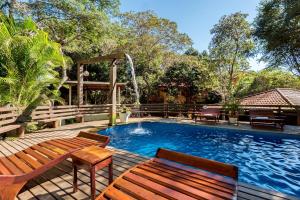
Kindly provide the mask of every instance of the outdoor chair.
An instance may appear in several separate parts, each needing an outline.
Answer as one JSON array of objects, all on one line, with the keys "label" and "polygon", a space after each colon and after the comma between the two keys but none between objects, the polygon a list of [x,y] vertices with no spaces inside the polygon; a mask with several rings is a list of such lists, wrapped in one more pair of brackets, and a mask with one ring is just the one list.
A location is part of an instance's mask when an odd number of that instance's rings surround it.
[{"label": "outdoor chair", "polygon": [[49,140],[32,146],[24,150],[6,157],[0,157],[0,200],[14,200],[16,196],[23,186],[30,180],[36,177],[58,164],[70,157],[71,153],[84,147],[94,145],[104,147],[109,143],[109,137],[101,135],[84,132],[80,132],[77,136],[72,138],[58,139]]},{"label": "outdoor chair", "polygon": [[137,165],[127,171],[120,176],[111,184],[98,196],[97,200],[112,199],[116,200],[147,199],[153,199],[157,200],[164,199],[212,199],[216,200],[227,199],[236,199],[237,195],[238,168],[232,165],[227,164],[189,155],[164,149],[158,149],[156,156],[157,157]]}]

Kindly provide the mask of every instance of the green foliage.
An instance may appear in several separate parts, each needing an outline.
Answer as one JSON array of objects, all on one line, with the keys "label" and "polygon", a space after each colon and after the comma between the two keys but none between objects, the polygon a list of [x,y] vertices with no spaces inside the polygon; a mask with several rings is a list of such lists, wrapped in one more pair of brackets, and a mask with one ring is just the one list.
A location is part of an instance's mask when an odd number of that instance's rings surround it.
[{"label": "green foliage", "polygon": [[256,72],[244,73],[240,74],[240,78],[235,89],[234,94],[237,97],[243,97],[248,95],[253,94],[272,89],[279,88],[284,88],[288,87],[293,88],[299,88],[300,90],[300,78],[294,75],[290,72],[279,70],[262,70],[262,71],[255,73]]},{"label": "green foliage", "polygon": [[14,16],[31,16],[37,23],[40,28],[42,28],[49,33],[51,39],[60,44],[61,44],[63,51],[66,55],[71,56],[74,60],[79,58],[93,56],[100,53],[105,54],[109,53],[118,46],[115,33],[121,32],[118,25],[111,23],[110,16],[118,14],[119,0],[68,0],[64,1],[60,0],[47,0],[43,1],[39,0],[25,1],[18,0],[14,5],[12,1],[8,1],[7,9],[11,9],[13,7]]},{"label": "green foliage", "polygon": [[130,108],[125,106],[126,105],[122,105],[121,108],[120,112],[123,113],[131,113],[131,109]]},{"label": "green foliage", "polygon": [[49,40],[46,32],[39,30],[31,19],[27,19],[23,21],[16,22],[12,19],[0,13],[0,66],[1,70],[0,85],[0,105],[4,105],[9,104],[20,107],[26,107],[33,103],[39,104],[43,101],[56,99],[59,100],[59,93],[58,88],[61,83],[60,76],[57,70],[60,67],[66,67],[66,61],[61,52],[60,45]]},{"label": "green foliage", "polygon": [[240,109],[240,104],[238,100],[234,98],[230,98],[224,105],[223,107],[226,113],[227,112],[229,115],[229,117],[237,117],[239,113]]},{"label": "green foliage", "polygon": [[300,4],[299,0],[289,0],[285,1],[279,0],[265,0],[260,3],[258,15],[255,20],[255,35],[260,45],[264,60],[271,62],[271,65],[276,66],[284,66],[295,73],[300,74],[300,36],[299,38],[300,30]]},{"label": "green foliage", "polygon": [[213,77],[208,67],[208,63],[196,57],[190,56],[185,56],[185,60],[175,64],[167,69],[164,75],[161,80],[161,83],[167,88],[167,92],[169,96],[175,96],[179,95],[181,90],[185,90],[188,91],[189,96],[193,96],[200,95],[200,93],[206,90],[213,88]]},{"label": "green foliage", "polygon": [[167,19],[161,18],[152,12],[148,11],[135,13],[132,12],[128,13],[124,13],[121,17],[121,21],[126,33],[123,37],[128,41],[120,48],[129,53],[133,60],[136,70],[137,79],[141,95],[143,100],[148,101],[150,95],[151,95],[157,90],[156,86],[165,69],[173,64],[174,60],[177,59],[177,53],[186,49],[191,45],[191,39],[185,34],[180,33],[177,29],[177,24]]},{"label": "green foliage", "polygon": [[210,57],[212,62],[215,67],[215,73],[218,75],[219,85],[218,89],[225,99],[231,96],[233,85],[235,80],[238,73],[249,68],[249,64],[247,59],[251,54],[254,47],[254,43],[252,39],[250,26],[246,19],[247,15],[239,12],[227,16],[223,16],[218,23],[214,27],[211,31],[212,36],[213,34],[212,40],[209,47],[210,53]]}]

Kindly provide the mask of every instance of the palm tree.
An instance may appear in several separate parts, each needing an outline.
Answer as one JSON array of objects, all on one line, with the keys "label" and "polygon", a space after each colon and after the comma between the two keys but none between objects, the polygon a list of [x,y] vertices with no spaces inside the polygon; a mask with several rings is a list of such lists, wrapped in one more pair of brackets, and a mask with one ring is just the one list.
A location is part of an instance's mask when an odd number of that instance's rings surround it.
[{"label": "palm tree", "polygon": [[31,19],[26,19],[22,21],[18,22],[11,18],[6,17],[4,14],[0,13],[0,97],[0,105],[11,105],[20,108],[24,108],[21,117],[17,120],[22,121],[27,120],[34,108],[38,105],[50,100],[59,100],[59,88],[62,84],[59,69],[66,67],[66,61],[63,55],[59,44],[49,40],[47,33],[42,30],[39,30]]}]

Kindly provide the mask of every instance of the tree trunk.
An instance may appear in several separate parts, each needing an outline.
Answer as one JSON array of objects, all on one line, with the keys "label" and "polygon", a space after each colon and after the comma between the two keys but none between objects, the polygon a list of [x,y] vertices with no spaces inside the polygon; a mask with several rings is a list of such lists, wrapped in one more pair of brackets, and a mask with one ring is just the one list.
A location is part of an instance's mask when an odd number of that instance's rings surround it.
[{"label": "tree trunk", "polygon": [[11,0],[11,2],[9,4],[9,17],[12,18],[13,18],[14,12],[16,1],[17,0]]}]

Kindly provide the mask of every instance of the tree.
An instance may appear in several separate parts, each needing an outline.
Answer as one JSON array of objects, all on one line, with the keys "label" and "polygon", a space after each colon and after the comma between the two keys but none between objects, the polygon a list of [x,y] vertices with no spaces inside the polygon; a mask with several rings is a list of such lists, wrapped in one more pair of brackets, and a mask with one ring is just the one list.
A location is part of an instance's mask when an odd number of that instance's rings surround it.
[{"label": "tree", "polygon": [[289,0],[285,1],[281,0],[266,0],[261,2],[258,11],[258,15],[255,20],[254,27],[255,25],[255,30],[254,34],[257,40],[260,44],[260,50],[264,56],[264,60],[268,61],[274,66],[283,66],[287,68],[296,74],[300,75],[300,10],[300,4],[299,0]]},{"label": "tree", "polygon": [[289,72],[277,69],[275,70],[266,69],[258,72],[249,72],[240,74],[240,78],[238,82],[235,90],[234,93],[236,97],[243,97],[249,95],[249,94],[253,94],[277,88],[300,88],[300,81],[299,77],[296,76]]},{"label": "tree", "polygon": [[17,17],[21,17],[32,16],[32,17],[39,27],[49,33],[51,39],[60,44],[64,53],[69,56],[74,60],[86,57],[109,53],[118,46],[118,42],[116,39],[116,34],[120,32],[118,24],[111,23],[110,16],[117,14],[119,6],[119,0],[77,0],[73,1],[47,0],[43,1],[39,0],[24,1],[18,0],[10,0],[2,1],[0,0],[1,9]]},{"label": "tree", "polygon": [[[213,88],[213,77],[210,70],[209,72],[208,64],[205,60],[201,60],[194,56],[184,56],[185,59],[183,61],[176,63],[172,66],[168,67],[164,75],[161,80],[161,84],[165,86],[168,96],[176,97],[180,94],[180,90],[183,89],[187,92],[189,97],[201,96],[201,92],[208,90]],[[189,104],[193,99],[188,99]]]},{"label": "tree", "polygon": [[136,68],[137,80],[141,92],[142,100],[148,101],[149,97],[156,89],[155,87],[157,82],[164,73],[164,69],[173,64],[172,60],[177,59],[178,53],[188,48],[191,44],[191,39],[186,34],[180,33],[177,29],[177,24],[167,19],[161,18],[151,11],[147,11],[135,13],[133,12],[126,13],[121,16],[121,22],[126,31],[124,37],[128,40],[120,47],[130,54],[133,59]]},{"label": "tree", "polygon": [[219,81],[219,87],[218,89],[222,95],[224,100],[225,100],[232,95],[233,86],[237,78],[237,74],[241,71],[248,69],[249,65],[247,59],[251,54],[254,47],[254,43],[251,36],[251,31],[250,26],[246,19],[247,15],[239,12],[226,16],[226,15],[221,18],[219,22],[215,25],[211,31],[212,36],[212,40],[209,47],[210,53],[210,57],[212,62],[215,67],[215,72],[218,77]]},{"label": "tree", "polygon": [[48,33],[38,29],[33,21],[27,18],[25,21],[15,22],[12,18],[8,18],[0,12],[0,67],[3,74],[0,78],[0,105],[10,104],[19,108],[24,107],[26,108],[24,113],[28,118],[28,115],[35,107],[43,102],[59,98],[59,93],[58,89],[63,84],[60,76],[59,69],[67,67],[68,61],[62,54],[60,45],[48,39]]}]

